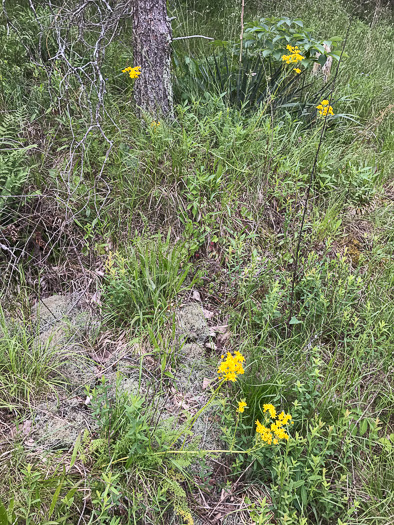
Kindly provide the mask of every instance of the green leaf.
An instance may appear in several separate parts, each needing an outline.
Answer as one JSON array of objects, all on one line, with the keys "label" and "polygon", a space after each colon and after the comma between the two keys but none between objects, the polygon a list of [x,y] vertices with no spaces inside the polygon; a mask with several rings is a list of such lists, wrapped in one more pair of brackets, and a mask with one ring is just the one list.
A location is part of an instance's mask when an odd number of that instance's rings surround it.
[{"label": "green leaf", "polygon": [[323,54],[325,53],[325,49],[323,45],[319,44],[316,43],[313,47],[319,51],[319,52]]},{"label": "green leaf", "polygon": [[80,445],[81,437],[79,434],[78,436],[75,443],[70,463],[70,467],[71,469],[74,465],[76,460]]},{"label": "green leaf", "polygon": [[52,500],[48,515],[48,518],[51,518],[52,515],[56,505],[58,498],[64,482],[64,478],[62,479],[61,479],[52,499]]},{"label": "green leaf", "polygon": [[302,322],[303,321],[299,321],[294,315],[289,322],[290,326],[291,325],[301,324]]},{"label": "green leaf", "polygon": [[304,506],[306,506],[308,502],[308,498],[307,493],[305,486],[302,486],[301,491],[301,499]]},{"label": "green leaf", "polygon": [[7,517],[7,512],[1,501],[0,502],[0,525],[9,525],[8,516]]},{"label": "green leaf", "polygon": [[360,425],[360,434],[361,436],[365,434],[368,429],[368,420],[366,419],[364,419]]}]

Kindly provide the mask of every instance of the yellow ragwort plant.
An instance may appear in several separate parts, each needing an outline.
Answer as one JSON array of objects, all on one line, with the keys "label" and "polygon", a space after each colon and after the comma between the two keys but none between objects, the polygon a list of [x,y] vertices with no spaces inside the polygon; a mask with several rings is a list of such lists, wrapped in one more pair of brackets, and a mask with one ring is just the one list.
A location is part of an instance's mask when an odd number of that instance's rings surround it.
[{"label": "yellow ragwort plant", "polygon": [[332,106],[329,105],[329,101],[327,100],[323,100],[316,108],[318,109],[320,116],[326,117],[328,113],[328,115],[334,115],[334,114]]},{"label": "yellow ragwort plant", "polygon": [[[301,53],[297,45],[294,47],[290,45],[287,45],[287,50],[291,53],[288,55],[282,55],[282,61],[286,62],[288,65],[291,64],[295,64],[302,61],[305,58]],[[300,70],[295,69],[296,73],[301,72]]]},{"label": "yellow ragwort plant", "polygon": [[[236,411],[236,423],[232,441],[229,450],[217,449],[219,450],[192,450],[184,449],[188,433],[193,426],[196,420],[208,407],[213,401],[224,383],[227,381],[235,382],[238,376],[244,374],[244,370],[242,364],[246,358],[239,352],[235,351],[233,356],[229,351],[226,356],[222,355],[222,360],[217,371],[220,382],[205,405],[196,413],[187,425],[175,438],[170,445],[168,450],[151,453],[156,456],[161,456],[171,454],[192,454],[199,455],[203,453],[209,453],[213,454],[224,453],[248,454],[260,449],[266,445],[277,445],[280,440],[289,440],[289,436],[283,427],[287,426],[290,421],[293,424],[291,415],[283,412],[277,414],[275,407],[271,404],[263,404],[264,422],[264,426],[258,419],[256,422],[256,438],[253,446],[247,450],[234,450],[234,446],[236,439],[236,434],[241,415],[248,406],[245,399],[238,400],[238,407]],[[172,448],[181,437],[185,436],[179,449]],[[129,456],[116,460],[113,464],[128,460]]]},{"label": "yellow ragwort plant", "polygon": [[136,66],[133,68],[129,66],[122,70],[123,73],[128,73],[131,79],[138,78],[141,74],[141,68],[140,66]]}]

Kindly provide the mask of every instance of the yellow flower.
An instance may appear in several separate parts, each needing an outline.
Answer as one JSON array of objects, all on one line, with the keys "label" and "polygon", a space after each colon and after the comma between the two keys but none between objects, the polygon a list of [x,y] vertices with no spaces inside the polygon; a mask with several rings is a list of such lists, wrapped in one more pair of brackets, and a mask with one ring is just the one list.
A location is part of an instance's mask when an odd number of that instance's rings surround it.
[{"label": "yellow flower", "polygon": [[261,439],[264,443],[277,445],[280,440],[288,440],[289,436],[282,427],[287,424],[293,417],[289,414],[285,414],[284,411],[277,415],[275,408],[272,404],[264,404],[263,409],[264,413],[268,411],[271,419],[276,419],[276,421],[271,423],[270,428],[268,428],[261,424],[259,420],[256,420],[256,432]]},{"label": "yellow flower", "polygon": [[238,404],[238,410],[236,410],[240,413],[243,413],[245,408],[247,408],[247,403],[243,400],[241,400]]},{"label": "yellow flower", "polygon": [[[282,61],[284,61],[288,64],[296,63],[301,61],[305,58],[301,53],[297,45],[294,47],[290,45],[287,45],[287,50],[291,52],[290,53],[289,55],[283,55],[282,57]],[[296,70],[296,71],[298,72],[296,73],[301,72]]]},{"label": "yellow flower", "polygon": [[323,100],[316,108],[321,116],[326,117],[327,115],[331,115],[333,116],[334,114],[332,106],[329,105],[329,101],[327,100]]},{"label": "yellow flower", "polygon": [[297,68],[292,69],[298,74],[300,74],[301,73],[301,69]]},{"label": "yellow flower", "polygon": [[272,419],[276,418],[276,412],[275,407],[271,404],[265,404],[264,403],[263,408],[264,413],[268,411]]},{"label": "yellow flower", "polygon": [[259,420],[256,420],[256,432],[264,443],[271,444],[272,442],[273,436],[272,432],[268,428],[261,424]]},{"label": "yellow flower", "polygon": [[132,78],[138,78],[141,74],[141,68],[140,66],[136,66],[133,68],[129,66],[121,71],[124,73],[128,73],[131,79]]},{"label": "yellow flower", "polygon": [[292,418],[293,417],[289,414],[285,414],[283,411],[278,415],[276,425],[279,427],[286,425]]},{"label": "yellow flower", "polygon": [[225,359],[222,355],[223,362],[219,365],[218,371],[219,379],[227,381],[235,382],[238,375],[244,374],[244,370],[242,364],[244,360],[244,356],[239,352],[235,350],[234,357],[229,351]]}]

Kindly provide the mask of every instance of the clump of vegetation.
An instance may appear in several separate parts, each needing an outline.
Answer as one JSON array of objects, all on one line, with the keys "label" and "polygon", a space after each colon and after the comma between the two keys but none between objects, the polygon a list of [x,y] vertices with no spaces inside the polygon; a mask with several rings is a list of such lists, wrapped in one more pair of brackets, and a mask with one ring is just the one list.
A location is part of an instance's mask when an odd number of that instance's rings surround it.
[{"label": "clump of vegetation", "polygon": [[0,409],[20,409],[49,392],[55,393],[55,387],[65,383],[60,372],[60,368],[62,361],[57,349],[52,347],[49,342],[40,342],[35,336],[33,328],[28,326],[20,326],[15,323],[7,322],[3,310],[0,305]]}]

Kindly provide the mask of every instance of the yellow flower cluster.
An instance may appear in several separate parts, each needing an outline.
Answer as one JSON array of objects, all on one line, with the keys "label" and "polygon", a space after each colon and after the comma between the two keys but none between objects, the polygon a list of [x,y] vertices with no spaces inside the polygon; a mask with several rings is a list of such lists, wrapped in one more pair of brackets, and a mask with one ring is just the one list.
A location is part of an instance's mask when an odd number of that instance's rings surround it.
[{"label": "yellow flower cluster", "polygon": [[300,74],[301,73],[301,69],[297,68],[292,69],[298,74]]},{"label": "yellow flower cluster", "polygon": [[247,408],[247,403],[243,400],[241,400],[238,404],[238,410],[236,410],[240,413],[243,413],[245,408]]},{"label": "yellow flower cluster", "polygon": [[267,426],[262,425],[259,420],[256,420],[256,432],[263,442],[269,445],[273,444],[275,445],[279,444],[279,440],[288,440],[289,436],[286,432],[283,427],[287,425],[291,421],[292,417],[290,414],[285,414],[283,411],[277,416],[275,408],[272,404],[264,404],[263,409],[264,413],[268,412],[271,420],[277,420],[270,424],[267,416],[265,422]]},{"label": "yellow flower cluster", "polygon": [[191,513],[182,509],[178,508],[177,511],[178,513],[183,519],[186,523],[188,525],[194,525],[194,521],[192,516]]},{"label": "yellow flower cluster", "polygon": [[292,47],[294,46],[288,45],[287,46],[287,50],[291,53],[288,55],[283,55],[282,57],[282,61],[286,62],[288,64],[294,64],[301,61],[305,58],[300,52],[298,46]]},{"label": "yellow flower cluster", "polygon": [[139,66],[137,66],[133,68],[132,67],[128,67],[122,70],[123,73],[129,73],[130,78],[138,78],[141,74],[141,67]]},{"label": "yellow flower cluster", "polygon": [[223,354],[221,357],[223,360],[219,366],[218,370],[219,378],[222,380],[235,382],[238,375],[244,374],[244,370],[242,364],[245,358],[240,352],[236,351],[235,350],[234,357],[229,351],[225,359]]},{"label": "yellow flower cluster", "polygon": [[334,115],[333,109],[332,106],[329,105],[329,101],[328,100],[324,100],[316,107],[319,111],[319,114],[324,117],[328,115]]},{"label": "yellow flower cluster", "polygon": [[271,404],[264,404],[263,407],[263,412],[269,412],[271,419],[275,419],[276,417],[276,411],[275,407]]}]

